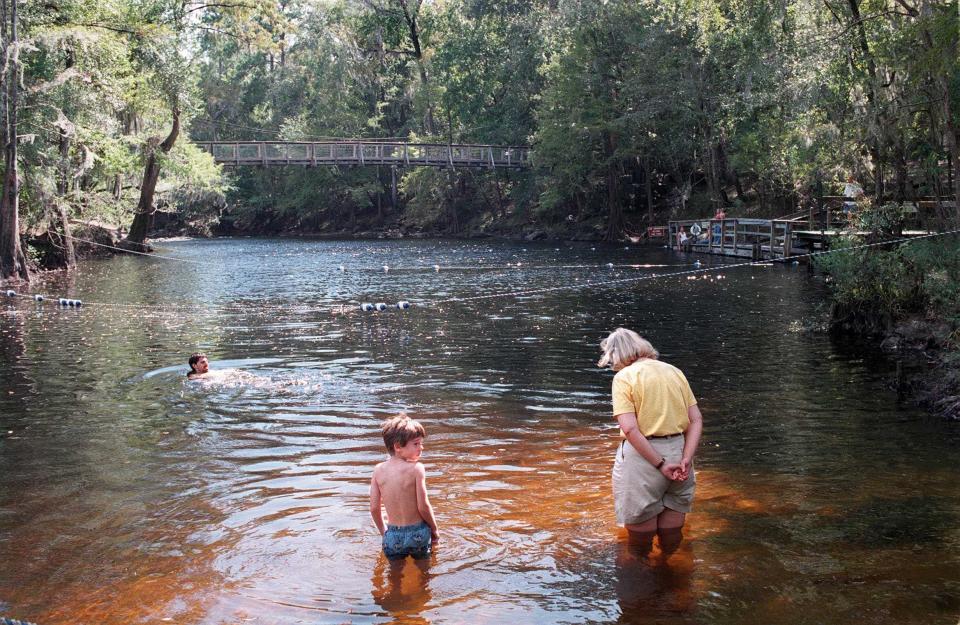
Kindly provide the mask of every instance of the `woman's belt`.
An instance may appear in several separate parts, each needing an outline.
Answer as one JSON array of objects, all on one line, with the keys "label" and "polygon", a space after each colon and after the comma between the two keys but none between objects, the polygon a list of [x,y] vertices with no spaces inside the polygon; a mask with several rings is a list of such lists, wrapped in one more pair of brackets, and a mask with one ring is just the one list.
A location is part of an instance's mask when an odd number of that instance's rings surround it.
[{"label": "woman's belt", "polygon": [[660,435],[646,436],[646,438],[651,439],[667,439],[677,437],[682,435],[684,433],[675,433],[677,434],[664,435]]}]

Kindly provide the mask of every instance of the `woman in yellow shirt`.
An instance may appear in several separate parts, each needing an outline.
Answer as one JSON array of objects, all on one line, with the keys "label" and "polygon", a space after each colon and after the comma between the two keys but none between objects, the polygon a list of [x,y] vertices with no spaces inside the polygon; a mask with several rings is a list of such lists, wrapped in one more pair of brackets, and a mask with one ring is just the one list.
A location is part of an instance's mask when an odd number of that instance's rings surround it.
[{"label": "woman in yellow shirt", "polygon": [[612,386],[613,413],[620,426],[622,437],[613,468],[613,489],[617,521],[627,529],[632,541],[649,546],[655,535],[659,535],[661,549],[668,553],[679,545],[686,512],[691,512],[695,486],[693,460],[702,432],[702,417],[695,398],[685,377],[678,368],[658,360],[658,353],[649,342],[631,330],[619,327],[601,342],[602,357],[597,364],[602,367],[610,366],[616,373]]}]

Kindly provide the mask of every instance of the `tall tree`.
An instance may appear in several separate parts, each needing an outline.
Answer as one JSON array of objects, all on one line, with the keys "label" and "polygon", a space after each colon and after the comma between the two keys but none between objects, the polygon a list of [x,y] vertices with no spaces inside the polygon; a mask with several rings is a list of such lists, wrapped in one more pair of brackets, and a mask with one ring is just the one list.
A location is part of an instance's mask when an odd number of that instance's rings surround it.
[{"label": "tall tree", "polygon": [[2,0],[0,7],[0,20],[2,24],[0,31],[0,46],[4,51],[3,82],[0,86],[2,93],[2,106],[0,112],[2,119],[2,130],[0,141],[4,146],[4,168],[2,192],[0,196],[0,279],[18,278],[29,281],[28,265],[20,243],[19,208],[18,126],[19,94],[20,43],[18,37],[18,0]]}]

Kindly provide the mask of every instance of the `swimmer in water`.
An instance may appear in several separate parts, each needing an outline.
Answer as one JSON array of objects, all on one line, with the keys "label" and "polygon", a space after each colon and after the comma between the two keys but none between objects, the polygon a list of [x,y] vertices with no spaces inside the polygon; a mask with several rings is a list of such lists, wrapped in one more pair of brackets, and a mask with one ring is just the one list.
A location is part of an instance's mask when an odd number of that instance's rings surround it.
[{"label": "swimmer in water", "polygon": [[187,378],[191,380],[204,378],[209,372],[209,362],[206,354],[199,352],[190,355],[188,362],[191,370],[187,373]]}]

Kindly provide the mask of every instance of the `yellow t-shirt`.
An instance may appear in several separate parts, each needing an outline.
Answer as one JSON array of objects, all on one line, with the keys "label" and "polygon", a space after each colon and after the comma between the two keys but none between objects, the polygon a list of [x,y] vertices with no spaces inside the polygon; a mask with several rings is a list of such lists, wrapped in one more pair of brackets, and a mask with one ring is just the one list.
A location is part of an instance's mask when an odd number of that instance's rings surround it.
[{"label": "yellow t-shirt", "polygon": [[640,432],[645,436],[665,436],[684,432],[690,424],[686,410],[697,402],[683,373],[677,368],[661,361],[650,359],[641,359],[619,371],[615,376],[612,385],[613,415],[635,412]]}]

